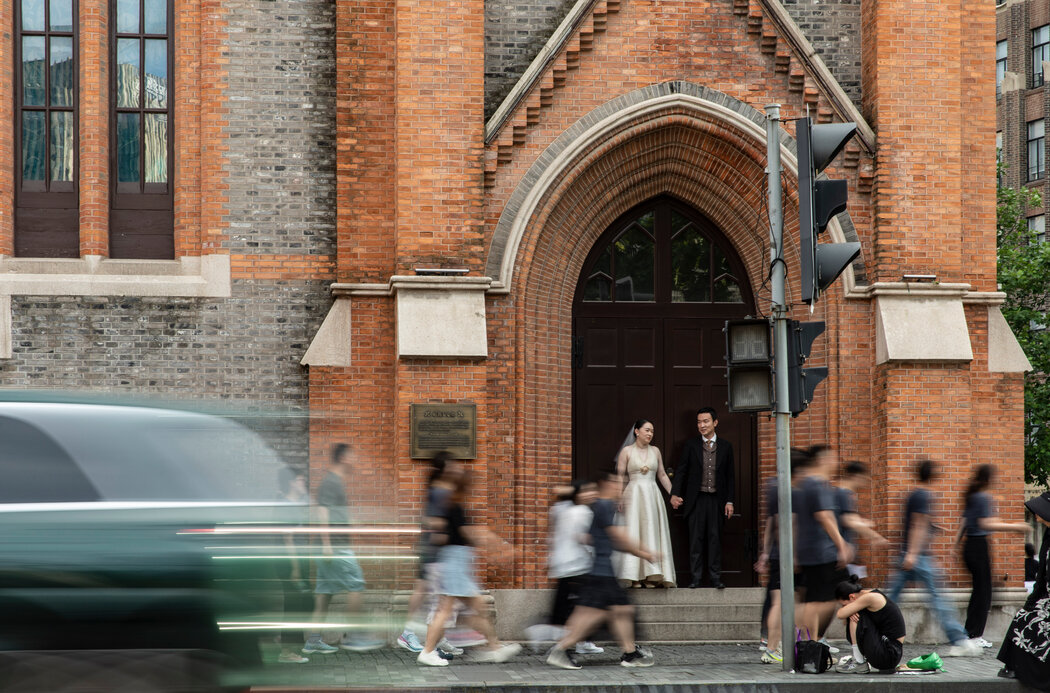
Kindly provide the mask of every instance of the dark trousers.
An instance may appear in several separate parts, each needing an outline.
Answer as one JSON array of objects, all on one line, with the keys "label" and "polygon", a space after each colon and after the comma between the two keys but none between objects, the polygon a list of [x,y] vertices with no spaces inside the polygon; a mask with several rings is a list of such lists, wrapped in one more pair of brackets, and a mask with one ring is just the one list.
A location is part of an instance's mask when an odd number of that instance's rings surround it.
[{"label": "dark trousers", "polygon": [[846,635],[849,642],[857,645],[861,653],[873,669],[889,671],[896,669],[902,658],[903,648],[901,642],[881,634],[872,620],[867,610],[858,611],[859,618],[856,630],[857,642],[853,643],[847,621]]},{"label": "dark trousers", "polygon": [[565,625],[575,605],[578,595],[583,576],[571,576],[558,579],[550,620],[550,625]]},{"label": "dark trousers", "polygon": [[691,512],[687,517],[690,537],[690,550],[692,581],[697,584],[701,579],[704,571],[704,549],[705,543],[707,548],[707,567],[711,583],[720,583],[720,560],[721,556],[720,537],[724,516],[718,500],[717,494],[700,492]]},{"label": "dark trousers", "polygon": [[982,637],[991,605],[992,591],[992,582],[990,560],[986,536],[966,536],[963,552],[964,562],[972,578],[972,590],[968,606],[964,627],[970,638]]}]

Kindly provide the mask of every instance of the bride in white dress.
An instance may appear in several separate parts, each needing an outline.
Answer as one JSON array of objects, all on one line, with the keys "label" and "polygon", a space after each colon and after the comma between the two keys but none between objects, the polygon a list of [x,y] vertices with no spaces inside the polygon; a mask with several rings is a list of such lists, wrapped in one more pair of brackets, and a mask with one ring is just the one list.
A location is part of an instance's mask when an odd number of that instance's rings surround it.
[{"label": "bride in white dress", "polygon": [[617,553],[616,569],[618,578],[636,587],[675,587],[676,581],[665,501],[658,487],[657,482],[670,494],[671,482],[665,471],[660,450],[650,444],[654,433],[654,425],[645,419],[635,422],[633,437],[634,441],[623,446],[617,459],[617,473],[627,481],[622,497],[624,522],[622,527],[630,538],[658,556],[658,563],[651,563],[631,554]]}]

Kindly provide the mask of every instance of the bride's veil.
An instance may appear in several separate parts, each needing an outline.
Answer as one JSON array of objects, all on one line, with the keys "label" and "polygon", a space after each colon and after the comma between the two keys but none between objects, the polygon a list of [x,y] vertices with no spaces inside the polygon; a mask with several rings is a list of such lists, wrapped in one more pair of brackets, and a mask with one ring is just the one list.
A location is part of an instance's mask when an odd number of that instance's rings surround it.
[{"label": "bride's veil", "polygon": [[632,424],[627,435],[622,443],[618,448],[613,458],[614,466],[618,463],[619,456],[622,450],[627,447],[634,444],[636,440],[635,430]]}]

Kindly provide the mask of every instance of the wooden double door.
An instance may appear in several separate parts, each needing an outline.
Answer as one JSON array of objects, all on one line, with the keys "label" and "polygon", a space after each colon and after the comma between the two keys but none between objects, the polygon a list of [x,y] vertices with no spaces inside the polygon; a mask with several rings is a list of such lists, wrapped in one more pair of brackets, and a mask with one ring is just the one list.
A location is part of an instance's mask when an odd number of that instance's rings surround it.
[{"label": "wooden double door", "polygon": [[[736,490],[734,517],[726,521],[722,542],[722,580],[731,587],[756,585],[752,564],[757,556],[757,423],[753,414],[730,414],[726,409],[724,320],[752,314],[753,297],[742,266],[723,236],[699,214],[672,199],[660,198],[637,208],[616,222],[598,242],[588,258],[575,296],[573,326],[573,433],[574,473],[577,478],[593,478],[615,467],[614,458],[635,420],[644,418],[655,423],[654,444],[661,450],[669,476],[674,474],[685,442],[697,434],[696,409],[712,405],[719,413],[718,435],[732,442],[735,452]],[[678,584],[687,585],[691,580],[688,534],[683,515],[668,506]]]}]

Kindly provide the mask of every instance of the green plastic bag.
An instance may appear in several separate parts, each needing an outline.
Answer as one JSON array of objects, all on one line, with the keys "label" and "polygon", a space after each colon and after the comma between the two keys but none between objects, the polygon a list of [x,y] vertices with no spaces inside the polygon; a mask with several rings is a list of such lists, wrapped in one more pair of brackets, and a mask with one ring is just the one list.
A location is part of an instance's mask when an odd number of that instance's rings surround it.
[{"label": "green plastic bag", "polygon": [[911,669],[924,670],[937,670],[943,668],[943,662],[936,652],[913,658],[908,661],[906,666]]}]

